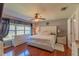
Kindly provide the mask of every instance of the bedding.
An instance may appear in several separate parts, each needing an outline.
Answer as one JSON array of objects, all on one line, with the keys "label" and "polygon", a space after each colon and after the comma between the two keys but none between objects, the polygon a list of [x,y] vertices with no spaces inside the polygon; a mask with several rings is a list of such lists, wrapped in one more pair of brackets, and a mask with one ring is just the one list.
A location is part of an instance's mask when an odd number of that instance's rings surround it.
[{"label": "bedding", "polygon": [[37,38],[37,40],[41,39],[39,40],[43,39],[41,40],[47,40],[52,39],[54,35],[31,35],[33,36],[29,36],[29,38]]},{"label": "bedding", "polygon": [[53,43],[55,41],[56,35],[34,35],[29,37],[29,41],[34,41],[43,43],[44,42],[48,43],[46,42],[51,41]]},{"label": "bedding", "polygon": [[57,34],[57,27],[55,26],[43,26],[41,27],[40,28],[40,32],[36,35],[28,36],[27,44],[30,45],[43,49],[50,51],[53,51],[55,47],[56,38]]},{"label": "bedding", "polygon": [[[36,47],[42,48],[42,49],[46,49],[46,50],[52,51],[54,49],[54,45],[56,40],[56,35],[33,35],[28,37],[28,41],[27,42],[28,44]],[[49,48],[49,47],[51,47]],[[41,46],[42,46],[42,47]],[[47,47],[48,47],[48,48]],[[50,48],[51,48],[51,49]]]}]

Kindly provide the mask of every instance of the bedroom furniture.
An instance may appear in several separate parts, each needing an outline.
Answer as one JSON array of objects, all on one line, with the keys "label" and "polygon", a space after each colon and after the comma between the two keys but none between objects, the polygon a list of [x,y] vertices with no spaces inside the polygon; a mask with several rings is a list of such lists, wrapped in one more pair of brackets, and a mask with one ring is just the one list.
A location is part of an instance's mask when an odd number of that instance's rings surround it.
[{"label": "bedroom furniture", "polygon": [[67,37],[65,36],[57,36],[57,43],[65,44],[66,46],[67,41]]},{"label": "bedroom furniture", "polygon": [[44,27],[40,27],[40,32],[36,35],[29,36],[28,39],[27,44],[30,45],[43,49],[50,51],[53,51],[55,47],[56,38],[57,34],[57,26],[42,26]]},{"label": "bedroom furniture", "polygon": [[55,46],[55,50],[59,51],[64,52],[64,45],[59,43],[56,43]]},{"label": "bedroom furniture", "polygon": [[51,51],[53,51],[55,44],[56,39],[56,35],[51,35],[53,36],[49,35],[34,35],[30,37],[29,38],[27,44],[40,48]]}]

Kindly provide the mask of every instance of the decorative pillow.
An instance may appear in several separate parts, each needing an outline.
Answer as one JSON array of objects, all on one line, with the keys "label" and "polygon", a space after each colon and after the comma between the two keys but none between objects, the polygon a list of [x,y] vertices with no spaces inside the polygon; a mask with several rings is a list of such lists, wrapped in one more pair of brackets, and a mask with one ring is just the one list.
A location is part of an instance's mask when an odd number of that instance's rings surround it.
[{"label": "decorative pillow", "polygon": [[39,34],[45,35],[49,35],[49,32],[47,31],[41,31],[43,32],[39,32]]}]

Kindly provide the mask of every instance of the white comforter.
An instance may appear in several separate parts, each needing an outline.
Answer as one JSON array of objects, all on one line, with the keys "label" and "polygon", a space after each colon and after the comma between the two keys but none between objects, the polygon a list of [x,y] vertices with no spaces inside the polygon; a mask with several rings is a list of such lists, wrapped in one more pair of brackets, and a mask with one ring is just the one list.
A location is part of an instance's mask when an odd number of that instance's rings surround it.
[{"label": "white comforter", "polygon": [[30,35],[27,41],[28,44],[34,46],[44,49],[51,51],[53,50],[55,45],[56,39],[56,35],[32,35],[31,37]]},{"label": "white comforter", "polygon": [[28,37],[32,39],[33,38],[42,40],[40,39],[44,40],[42,39],[46,40],[50,40],[51,39],[52,41],[53,37],[54,39],[56,35],[33,35]]},{"label": "white comforter", "polygon": [[53,45],[55,43],[56,39],[56,35],[31,35],[33,36],[29,36],[28,41],[28,42],[37,43],[49,45],[52,44]]}]

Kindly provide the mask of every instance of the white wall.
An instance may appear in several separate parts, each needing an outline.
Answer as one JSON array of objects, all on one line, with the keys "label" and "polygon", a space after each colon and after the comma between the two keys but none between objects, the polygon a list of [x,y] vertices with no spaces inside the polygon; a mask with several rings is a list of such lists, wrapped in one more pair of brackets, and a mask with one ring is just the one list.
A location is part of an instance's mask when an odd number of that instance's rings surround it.
[{"label": "white wall", "polygon": [[[53,20],[49,21],[43,22],[40,23],[40,27],[43,26],[53,26],[57,26],[60,31],[61,32],[58,32],[59,37],[60,36],[64,36],[67,35],[67,19],[62,19],[60,20]],[[66,39],[62,39],[64,40],[60,39],[62,40],[58,39],[60,40],[57,39],[57,42],[64,44],[66,44]],[[50,23],[47,25],[45,24],[48,22]]]},{"label": "white wall", "polygon": [[62,19],[60,20],[54,20],[43,22],[40,23],[40,26],[47,26],[46,23],[47,22],[49,22],[49,25],[52,26],[57,26],[59,30],[60,30],[63,35],[65,34],[66,36],[67,32],[67,19]]}]

